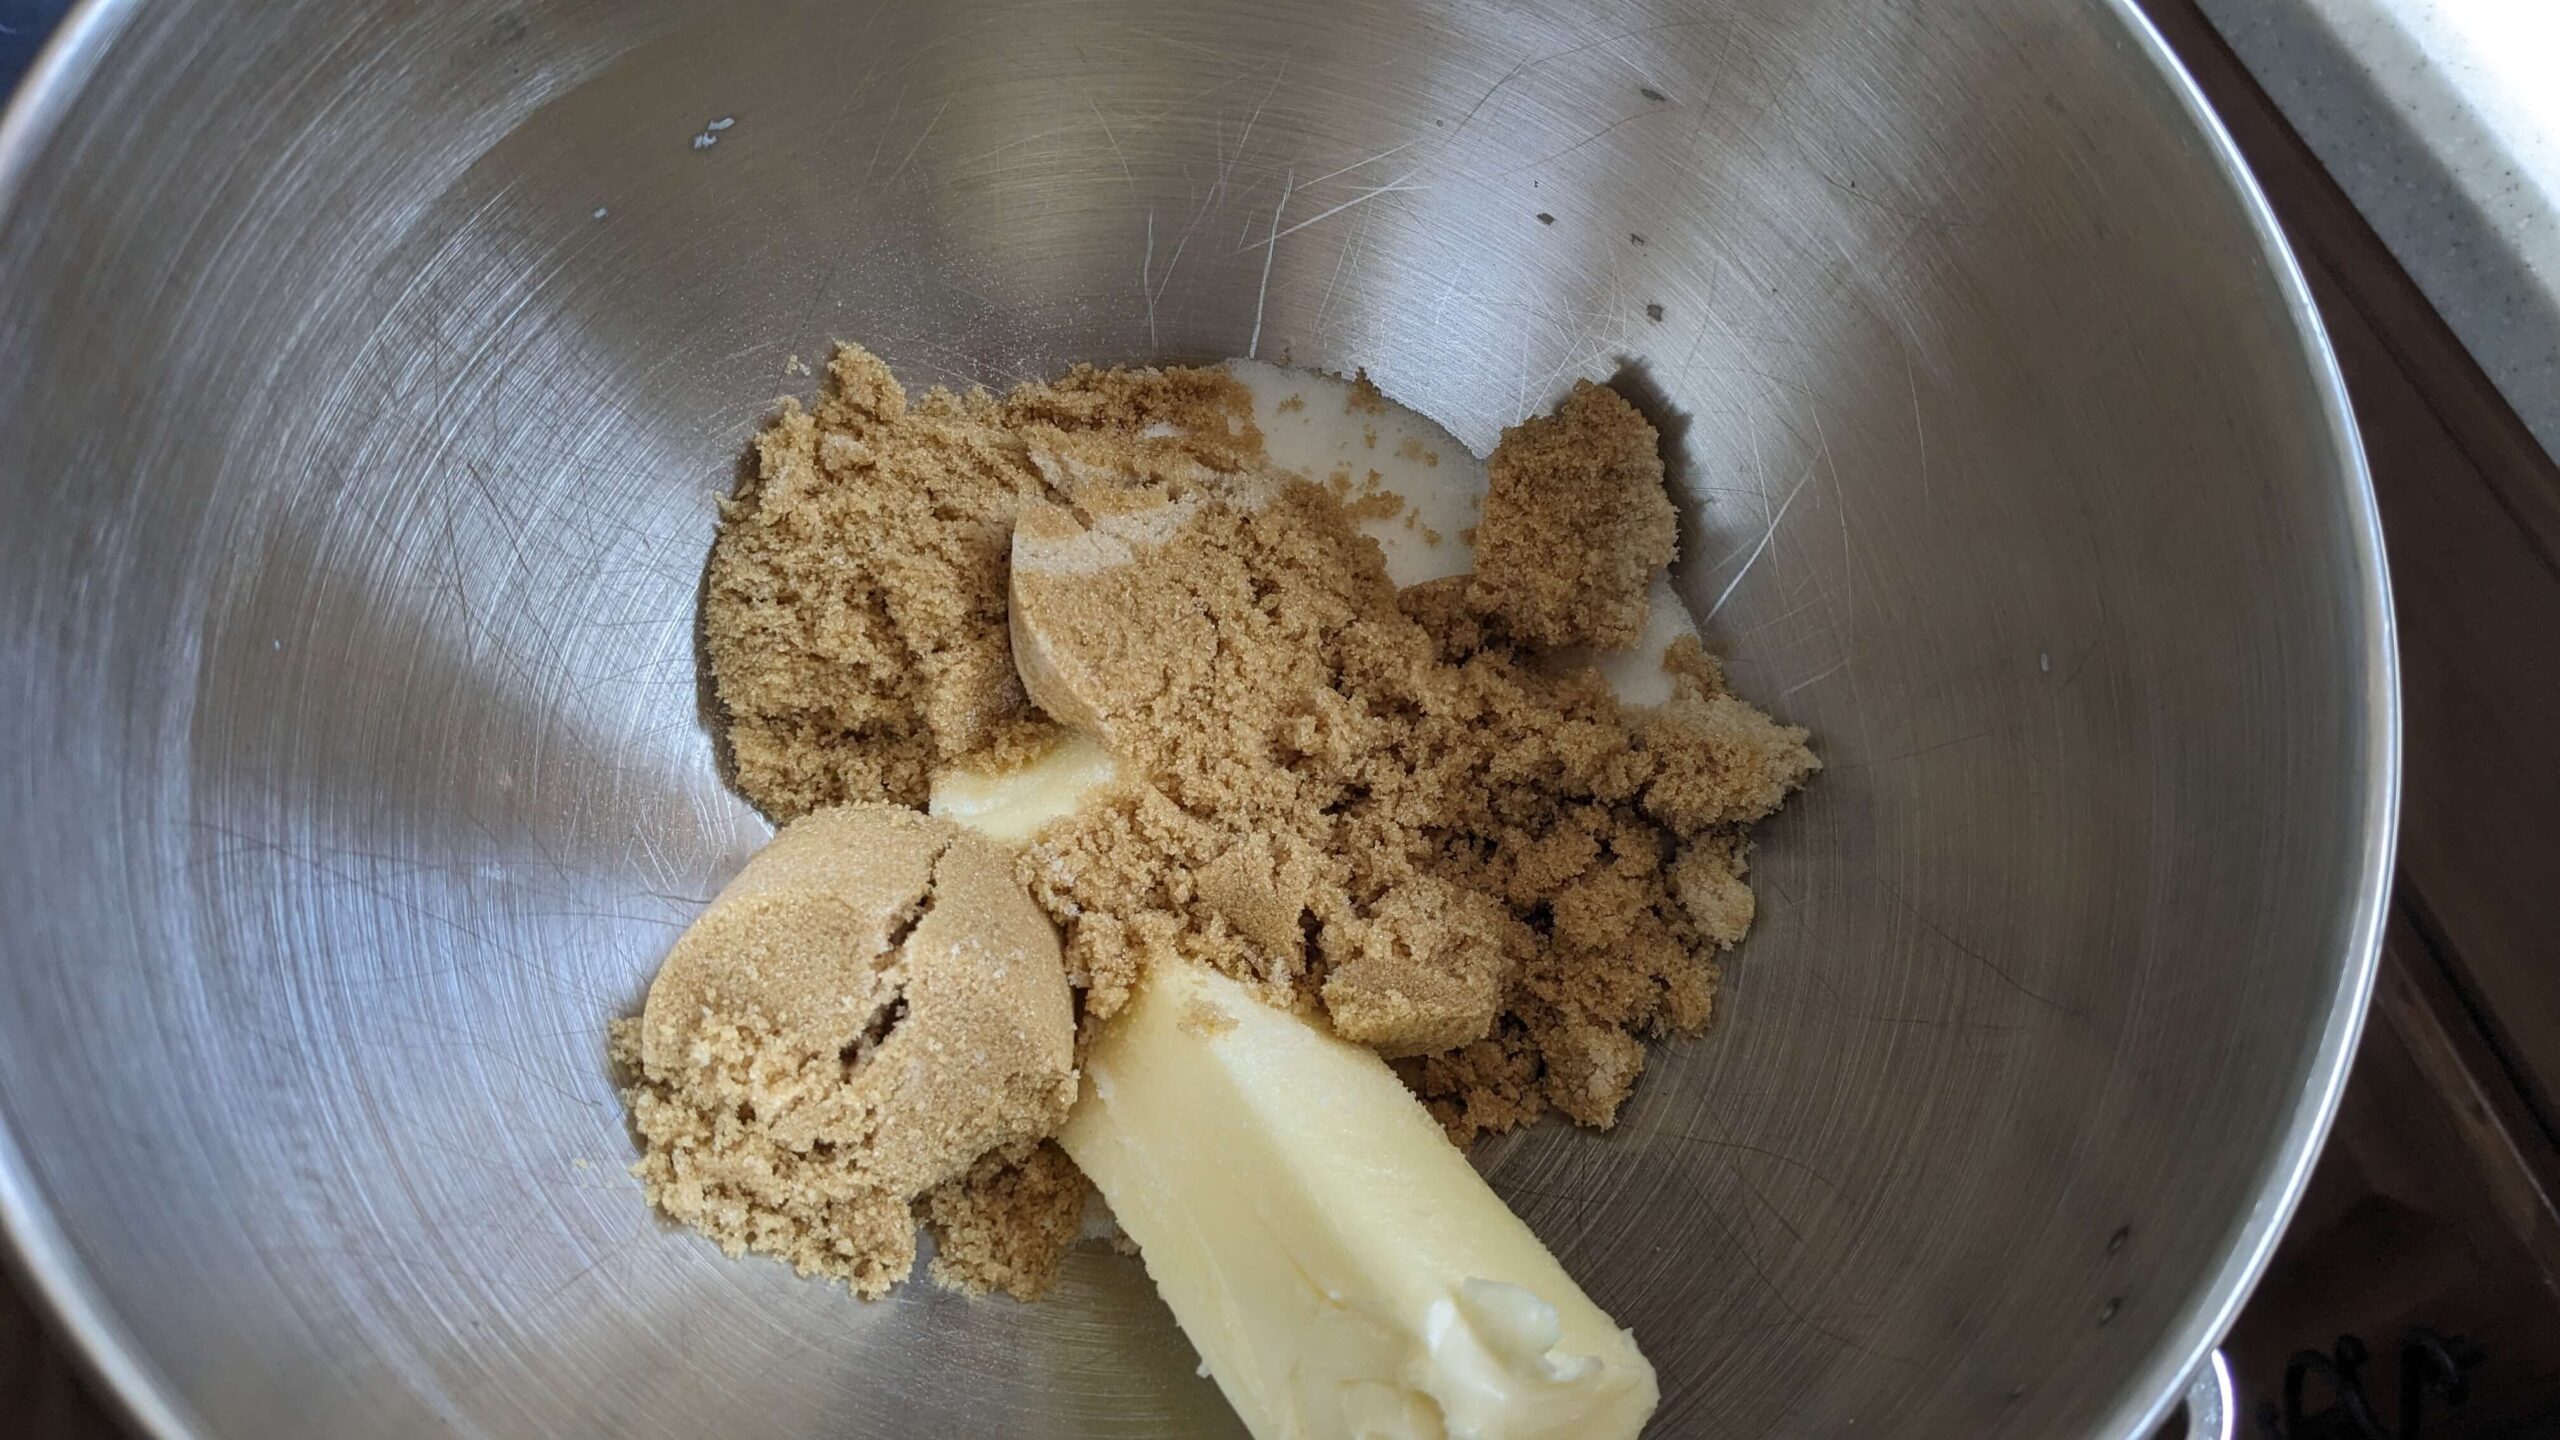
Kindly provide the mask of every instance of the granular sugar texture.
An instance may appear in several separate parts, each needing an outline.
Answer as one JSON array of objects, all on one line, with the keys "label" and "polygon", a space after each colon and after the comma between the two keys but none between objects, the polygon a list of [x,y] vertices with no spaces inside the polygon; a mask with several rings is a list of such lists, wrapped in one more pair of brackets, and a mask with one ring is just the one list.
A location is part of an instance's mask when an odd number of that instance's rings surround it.
[{"label": "granular sugar texture", "polygon": [[[725,507],[705,586],[703,633],[737,785],[778,822],[846,805],[922,806],[938,770],[1000,771],[1041,754],[1067,726],[1094,734],[1118,760],[1119,784],[1037,834],[1014,860],[1016,877],[1061,935],[1081,1048],[1149,965],[1180,957],[1214,966],[1388,1056],[1457,1141],[1518,1127],[1552,1110],[1590,1127],[1613,1124],[1656,1039],[1698,1032],[1711,1018],[1719,954],[1749,929],[1748,831],[1819,767],[1804,737],[1738,697],[1694,639],[1671,648],[1667,703],[1626,706],[1595,673],[1560,669],[1552,651],[1632,645],[1675,535],[1653,428],[1611,390],[1580,384],[1553,413],[1511,428],[1493,455],[1473,573],[1398,590],[1343,486],[1270,468],[1244,387],[1217,369],[1093,370],[997,395],[905,392],[875,356],[841,346],[814,407],[787,403],[758,440],[755,473]],[[865,1240],[843,1255],[759,1198],[757,1178],[697,1196],[672,1158],[644,1160],[655,1194],[728,1243],[775,1249],[874,1291],[911,1252],[916,1218],[937,1234],[936,1278],[959,1287],[1039,1294],[1077,1234],[1087,1186],[1052,1144],[1054,1092],[1044,1091],[975,1159],[944,1156],[893,1186],[838,1185]],[[729,1160],[773,1139],[679,1103],[671,1050],[634,1091],[644,1131]],[[718,1052],[714,1071],[753,1078],[755,1058]],[[749,1037],[771,1017],[739,1013],[725,1023]],[[625,1034],[629,1063],[647,1058],[642,1035]]]}]

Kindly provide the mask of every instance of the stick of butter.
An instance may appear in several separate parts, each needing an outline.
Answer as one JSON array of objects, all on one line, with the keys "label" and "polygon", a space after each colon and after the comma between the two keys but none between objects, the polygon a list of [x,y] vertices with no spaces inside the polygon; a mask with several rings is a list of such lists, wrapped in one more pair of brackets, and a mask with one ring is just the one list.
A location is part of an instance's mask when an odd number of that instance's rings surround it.
[{"label": "stick of butter", "polygon": [[1632,1339],[1583,1293],[1534,1235],[1487,1186],[1380,1058],[1198,966],[1160,963],[1091,1047],[1081,1094],[1059,1141],[1101,1190],[1210,1374],[1257,1440],[1618,1440],[1636,1435],[1658,1402],[1657,1376]]},{"label": "stick of butter", "polygon": [[1069,732],[1049,751],[1018,769],[990,774],[958,768],[942,770],[932,778],[928,814],[972,828],[1000,842],[1018,847],[1029,842],[1046,823],[1075,812],[1091,793],[1111,783],[1117,774],[1113,758],[1095,739],[1081,732]]}]

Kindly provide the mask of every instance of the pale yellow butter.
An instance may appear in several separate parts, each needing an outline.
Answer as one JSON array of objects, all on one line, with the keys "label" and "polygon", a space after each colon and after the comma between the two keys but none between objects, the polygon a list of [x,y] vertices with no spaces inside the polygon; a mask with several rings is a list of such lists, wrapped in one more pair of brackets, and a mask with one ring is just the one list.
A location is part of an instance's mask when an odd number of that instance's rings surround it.
[{"label": "pale yellow butter", "polygon": [[1069,732],[1057,745],[1027,765],[995,775],[950,768],[933,776],[928,813],[968,827],[1003,843],[1020,845],[1029,841],[1042,827],[1077,810],[1088,795],[1116,779],[1116,763],[1098,741],[1080,732]]},{"label": "pale yellow butter", "polygon": [[1160,964],[1089,1052],[1081,1096],[1059,1140],[1101,1190],[1206,1367],[1257,1440],[1605,1440],[1636,1435],[1658,1401],[1656,1375],[1631,1336],[1598,1308],[1492,1191],[1379,1058],[1197,966]]}]

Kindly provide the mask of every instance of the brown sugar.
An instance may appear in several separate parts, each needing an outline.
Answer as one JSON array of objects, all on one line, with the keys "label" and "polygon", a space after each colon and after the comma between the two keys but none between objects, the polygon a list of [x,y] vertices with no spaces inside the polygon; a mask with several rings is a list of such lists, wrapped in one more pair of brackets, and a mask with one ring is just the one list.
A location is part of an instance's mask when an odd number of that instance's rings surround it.
[{"label": "brown sugar", "polygon": [[1074,1096],[1073,1013],[1054,930],[1011,877],[1012,857],[989,840],[901,808],[877,806],[820,810],[789,826],[736,876],[675,945],[653,984],[643,1013],[614,1037],[644,1155],[636,1169],[655,1204],[731,1250],[762,1250],[875,1295],[906,1276],[917,1248],[909,1206],[922,1193],[964,1174],[988,1151],[1040,1141],[1061,1123]]},{"label": "brown sugar", "polygon": [[[1751,924],[1747,831],[1818,767],[1803,736],[1742,701],[1694,640],[1672,649],[1668,703],[1633,709],[1591,671],[1558,673],[1545,647],[1632,642],[1675,531],[1652,428],[1611,391],[1579,385],[1554,414],[1506,431],[1474,542],[1479,571],[1398,591],[1356,520],[1375,499],[1343,474],[1333,489],[1270,472],[1242,385],[1215,370],[1079,371],[1005,396],[904,393],[873,356],[843,348],[814,407],[787,406],[759,440],[757,473],[726,510],[706,589],[704,632],[741,789],[777,819],[852,800],[919,805],[942,766],[992,770],[1042,749],[1061,723],[1092,733],[1113,753],[1123,780],[1033,836],[1011,873],[1064,942],[1054,966],[1075,996],[1079,1050],[1150,965],[1178,959],[1211,965],[1381,1051],[1458,1141],[1561,1113],[1584,1125],[1612,1125],[1655,1040],[1699,1031],[1711,1016],[1718,955]],[[1057,1122],[1044,1105],[1016,1105],[1001,1138],[942,1143],[884,1187],[876,1164],[800,1150],[719,1107],[759,1096],[802,1013],[751,987],[705,1005],[647,1070],[657,1005],[624,1046],[645,1074],[632,1093],[653,1197],[727,1245],[772,1250],[876,1292],[912,1263],[916,1217],[934,1229],[938,1280],[1033,1295],[1051,1283],[1083,1207],[1084,1181],[1045,1137]],[[807,997],[837,1030],[877,1014],[877,984],[835,1010]],[[1363,376],[1352,407],[1385,406]],[[912,856],[889,891],[914,890]]]},{"label": "brown sugar", "polygon": [[1513,635],[1539,646],[1589,645],[1618,650],[1635,644],[1645,624],[1650,576],[1674,557],[1678,518],[1664,491],[1664,474],[1656,431],[1625,399],[1606,387],[1580,380],[1554,413],[1507,428],[1489,460],[1489,487],[1474,538],[1477,568],[1469,590],[1470,604],[1500,617]]},{"label": "brown sugar", "polygon": [[[1765,815],[1815,767],[1800,731],[1779,726],[1729,693],[1702,651],[1674,656],[1671,704],[1630,711],[1591,673],[1551,675],[1502,639],[1508,616],[1474,614],[1464,581],[1438,582],[1399,593],[1335,496],[1314,485],[1213,477],[1181,484],[1129,481],[1105,503],[1092,494],[1026,508],[1012,565],[1012,625],[1035,699],[1098,734],[1149,788],[1052,824],[1032,843],[1023,874],[1066,933],[1070,969],[1088,985],[1087,1017],[1108,1013],[1145,963],[1178,954],[1325,1009],[1338,1031],[1396,1056],[1452,1052],[1492,1039],[1513,1063],[1409,1070],[1456,1133],[1521,1122],[1549,1105],[1586,1124],[1609,1125],[1644,1062],[1643,1040],[1696,1030],[1708,1018],[1715,949],[1734,940],[1746,908],[1741,827]],[[1488,1083],[1511,1088],[1498,1105],[1469,1093]]]},{"label": "brown sugar", "polygon": [[1319,939],[1328,962],[1319,994],[1335,1032],[1393,1059],[1450,1050],[1486,1037],[1496,1025],[1507,984],[1535,948],[1534,935],[1493,897],[1425,874],[1387,890],[1361,917],[1328,924]]},{"label": "brown sugar", "polygon": [[1055,1286],[1064,1257],[1080,1233],[1090,1185],[1056,1143],[1043,1142],[990,1152],[964,1175],[928,1191],[917,1207],[936,1242],[930,1276],[944,1287],[975,1295],[998,1290],[1021,1300],[1036,1300]]},{"label": "brown sugar", "polygon": [[1028,708],[1005,639],[1005,575],[1014,515],[1023,501],[1046,490],[1033,447],[1071,463],[1101,454],[1116,466],[1212,465],[1231,471],[1261,452],[1243,391],[1211,371],[1077,371],[1007,397],[934,391],[912,401],[883,364],[860,347],[841,346],[828,366],[825,393],[813,410],[788,401],[757,440],[753,473],[726,505],[706,578],[702,615],[706,652],[738,788],[778,822],[830,803],[924,804],[935,767],[962,762],[990,766],[1036,753],[1050,740],[1048,724]]}]

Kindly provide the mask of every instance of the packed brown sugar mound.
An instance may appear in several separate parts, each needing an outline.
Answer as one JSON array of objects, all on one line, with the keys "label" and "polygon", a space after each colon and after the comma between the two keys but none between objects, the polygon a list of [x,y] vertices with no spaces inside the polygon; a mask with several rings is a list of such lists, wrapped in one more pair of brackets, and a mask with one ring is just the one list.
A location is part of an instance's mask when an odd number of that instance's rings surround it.
[{"label": "packed brown sugar mound", "polygon": [[[868,805],[824,810],[790,824],[721,891],[665,960],[639,1017],[616,1026],[614,1043],[645,1152],[638,1171],[654,1204],[737,1253],[752,1247],[876,1296],[907,1275],[917,1251],[913,1210],[922,1198],[964,1283],[1037,1292],[1049,1275],[1002,1255],[985,1210],[939,1198],[995,1151],[1037,1182],[1036,1146],[1062,1123],[1075,1094],[1074,1014],[1053,928],[1012,877],[1013,857],[991,841],[906,809]],[[1045,1206],[1072,1237],[1083,1203],[1079,1184]],[[1021,1200],[1022,1179],[985,1187],[991,1197]]]},{"label": "packed brown sugar mound", "polygon": [[[1611,390],[1579,386],[1555,415],[1505,432],[1477,536],[1478,573],[1398,591],[1339,493],[1267,467],[1245,389],[1217,370],[1078,371],[1004,395],[906,394],[868,352],[841,348],[814,407],[787,405],[758,441],[755,473],[725,509],[705,588],[703,631],[737,784],[777,821],[923,805],[938,769],[996,770],[1037,755],[1068,725],[1100,738],[1122,781],[1038,834],[1012,864],[1052,931],[1081,1046],[1149,965],[1182,956],[1218,967],[1387,1055],[1458,1140],[1560,1113],[1589,1126],[1613,1124],[1654,1039],[1699,1031],[1711,1016],[1717,954],[1750,926],[1746,831],[1818,768],[1804,738],[1736,697],[1694,641],[1673,648],[1669,703],[1631,709],[1591,672],[1556,674],[1549,648],[1629,643],[1674,534],[1653,429]],[[935,1231],[939,1280],[1037,1295],[1075,1235],[1086,1186],[1053,1144],[1055,1095],[1036,1084],[937,1143],[890,1178],[858,1143],[860,1061],[914,1022],[861,988],[811,1041],[764,989],[713,991],[693,982],[662,1028],[659,1004],[619,1034],[654,1199],[731,1247],[766,1249],[875,1293],[912,1265],[918,1219]]]}]

